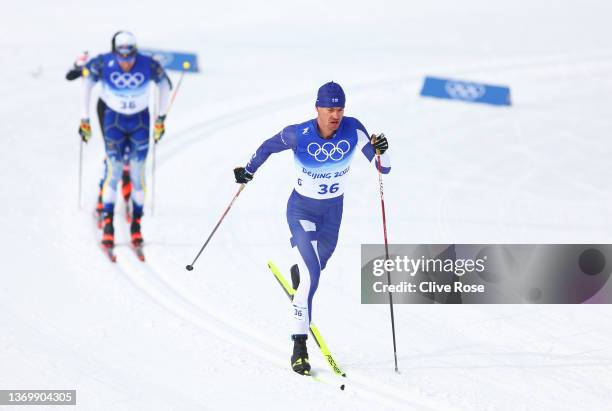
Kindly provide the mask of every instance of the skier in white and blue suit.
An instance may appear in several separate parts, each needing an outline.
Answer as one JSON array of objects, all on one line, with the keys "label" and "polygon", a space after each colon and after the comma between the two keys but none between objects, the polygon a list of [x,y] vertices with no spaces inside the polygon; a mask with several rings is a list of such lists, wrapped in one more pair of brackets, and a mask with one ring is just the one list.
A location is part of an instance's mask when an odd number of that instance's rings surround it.
[{"label": "skier in white and blue suit", "polygon": [[337,83],[329,82],[319,88],[316,103],[317,118],[299,124],[287,126],[280,132],[262,144],[245,167],[234,169],[236,183],[248,183],[259,168],[271,154],[289,149],[293,150],[296,172],[295,186],[287,204],[287,220],[292,236],[290,240],[292,246],[297,252],[297,266],[292,267],[292,279],[302,273],[293,300],[294,327],[293,332],[294,350],[291,359],[292,369],[301,374],[310,374],[306,342],[310,321],[312,317],[312,301],[318,285],[319,278],[336,246],[342,217],[345,180],[350,170],[350,164],[358,148],[370,163],[374,159],[377,168],[376,151],[381,155],[381,171],[389,174],[390,166],[387,150],[388,142],[384,134],[369,136],[364,126],[356,118],[344,117],[345,97],[344,91]]},{"label": "skier in white and blue suit", "polygon": [[143,242],[141,231],[141,219],[143,215],[145,194],[145,162],[149,147],[149,97],[152,90],[151,84],[155,83],[159,91],[158,101],[159,113],[154,123],[153,137],[156,144],[165,133],[165,116],[171,84],[162,66],[154,59],[138,52],[135,35],[127,31],[119,31],[112,38],[112,52],[99,55],[88,62],[83,69],[83,95],[84,103],[79,132],[83,141],[88,142],[91,136],[91,128],[89,120],[89,108],[92,88],[98,82],[102,83],[100,99],[106,104],[103,114],[103,130],[106,153],[106,174],[102,190],[104,224],[102,244],[106,247],[114,248],[114,227],[113,222],[117,185],[122,176],[124,156],[129,151],[129,166],[131,181],[133,186],[132,195],[133,212],[130,230],[133,246],[140,246]]}]

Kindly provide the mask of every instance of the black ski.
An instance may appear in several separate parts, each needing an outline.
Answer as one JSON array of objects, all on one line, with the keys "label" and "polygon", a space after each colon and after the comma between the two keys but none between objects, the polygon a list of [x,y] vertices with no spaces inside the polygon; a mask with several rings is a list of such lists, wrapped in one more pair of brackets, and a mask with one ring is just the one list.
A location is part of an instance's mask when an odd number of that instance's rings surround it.
[{"label": "black ski", "polygon": [[143,250],[143,245],[141,244],[137,245],[133,244],[132,247],[138,259],[143,262],[145,261],[145,256]]},{"label": "black ski", "polygon": [[111,262],[115,263],[117,259],[116,255],[114,251],[114,247],[108,247],[104,245],[101,245],[101,247],[106,256],[110,259]]}]

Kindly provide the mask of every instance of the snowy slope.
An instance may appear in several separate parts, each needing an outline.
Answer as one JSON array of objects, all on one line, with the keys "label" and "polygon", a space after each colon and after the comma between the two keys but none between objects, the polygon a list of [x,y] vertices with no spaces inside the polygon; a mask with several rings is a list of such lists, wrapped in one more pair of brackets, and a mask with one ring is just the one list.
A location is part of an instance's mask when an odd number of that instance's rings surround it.
[{"label": "snowy slope", "polygon": [[[292,180],[292,158],[287,152],[271,157],[244,191],[192,273],[184,271],[237,189],[230,169],[246,162],[259,143],[286,125],[313,117],[316,87],[332,79],[341,83],[347,93],[347,114],[360,118],[370,132],[384,131],[389,137],[394,170],[385,181],[390,240],[397,243],[546,243],[611,242],[611,229],[608,158],[611,151],[612,56],[609,2],[491,1],[377,2],[346,1],[250,2],[151,1],[145,5],[115,1],[87,4],[61,0],[55,2],[27,1],[4,6],[1,30],[0,130],[5,147],[0,151],[2,278],[0,289],[0,389],[76,389],[79,410],[311,409],[484,410],[607,410],[612,402],[611,310],[605,306],[396,306],[400,375],[394,374],[388,307],[360,305],[359,245],[382,242],[376,173],[358,157],[352,167],[338,249],[328,265],[315,300],[314,319],[349,378],[346,391],[296,376],[290,369],[289,313],[286,299],[266,268],[270,258],[286,271],[292,263],[284,214]],[[118,264],[110,264],[96,246],[100,236],[91,218],[104,151],[98,129],[84,152],[84,209],[77,209],[79,85],[62,80],[64,73],[80,50],[107,51],[112,33],[124,27],[134,31],[143,46],[196,51],[204,72],[186,77],[167,125],[168,133],[157,149],[156,209],[142,221],[148,261],[142,265],[128,249],[128,226],[118,223]],[[460,77],[512,86],[514,107],[501,109],[418,98],[418,90],[425,74]],[[324,378],[334,381],[312,343],[312,363]]]}]

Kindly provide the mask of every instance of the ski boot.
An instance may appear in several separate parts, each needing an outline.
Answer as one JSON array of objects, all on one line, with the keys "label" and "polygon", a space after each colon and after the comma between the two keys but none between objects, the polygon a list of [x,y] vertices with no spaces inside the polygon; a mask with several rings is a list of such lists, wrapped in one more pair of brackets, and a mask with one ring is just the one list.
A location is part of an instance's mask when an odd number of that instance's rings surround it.
[{"label": "ski boot", "polygon": [[130,204],[130,199],[131,195],[132,187],[129,170],[129,165],[124,165],[122,177],[122,195],[124,199],[126,206],[126,222],[130,223],[132,217],[129,204]]},{"label": "ski boot", "polygon": [[141,231],[141,221],[142,215],[134,213],[130,228],[131,236],[131,241],[134,246],[137,247],[141,246],[143,242]]},{"label": "ski boot", "polygon": [[103,232],[102,245],[106,248],[114,248],[114,234],[113,217],[113,213],[104,213],[103,224]]},{"label": "ski boot", "polygon": [[102,193],[102,189],[100,189],[97,201],[96,208],[95,213],[96,211],[96,217],[97,227],[102,230],[103,224],[103,208]]},{"label": "ski boot", "polygon": [[307,349],[306,342],[308,336],[305,334],[299,334],[297,335],[292,335],[292,339],[294,343],[293,353],[291,357],[291,363],[293,371],[299,374],[304,375],[310,375],[311,366],[310,367]]},{"label": "ski boot", "polygon": [[139,260],[145,262],[145,256],[143,250],[143,238],[142,238],[140,222],[143,214],[135,213],[132,220],[130,228],[131,234],[131,240],[133,248]]}]

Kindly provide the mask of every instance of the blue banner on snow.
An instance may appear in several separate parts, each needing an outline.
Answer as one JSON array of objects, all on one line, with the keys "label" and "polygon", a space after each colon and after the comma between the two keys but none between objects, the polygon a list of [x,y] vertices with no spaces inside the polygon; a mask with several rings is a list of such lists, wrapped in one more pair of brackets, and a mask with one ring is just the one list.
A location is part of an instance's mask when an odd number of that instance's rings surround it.
[{"label": "blue banner on snow", "polygon": [[481,103],[495,105],[511,105],[510,88],[505,86],[491,85],[461,80],[440,78],[427,76],[423,84],[420,95],[425,96],[448,99],[457,100],[474,103]]},{"label": "blue banner on snow", "polygon": [[193,53],[178,52],[150,49],[138,49],[143,54],[149,55],[161,63],[165,70],[183,71],[190,72],[199,72],[197,57],[197,55]]}]

